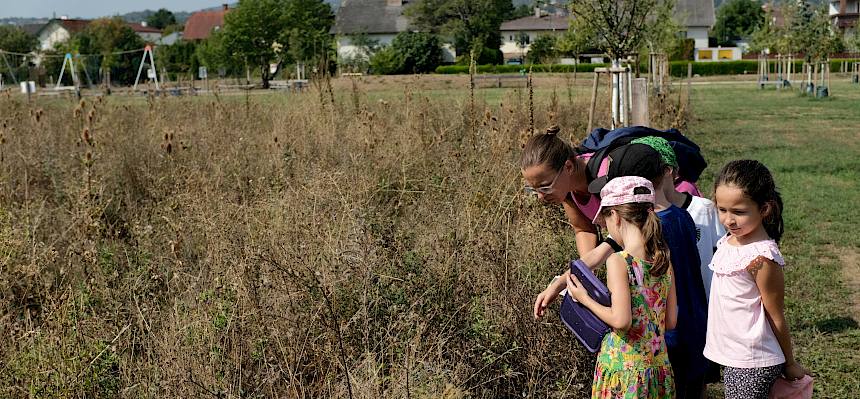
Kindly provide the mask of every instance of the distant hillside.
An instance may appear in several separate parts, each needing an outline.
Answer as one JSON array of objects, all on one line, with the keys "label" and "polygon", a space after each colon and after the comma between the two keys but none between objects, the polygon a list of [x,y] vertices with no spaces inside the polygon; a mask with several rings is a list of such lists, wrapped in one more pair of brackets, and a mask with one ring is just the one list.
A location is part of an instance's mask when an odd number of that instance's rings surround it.
[{"label": "distant hillside", "polygon": [[49,19],[43,18],[28,18],[10,17],[8,18],[0,18],[0,25],[18,25],[43,24],[47,23]]}]

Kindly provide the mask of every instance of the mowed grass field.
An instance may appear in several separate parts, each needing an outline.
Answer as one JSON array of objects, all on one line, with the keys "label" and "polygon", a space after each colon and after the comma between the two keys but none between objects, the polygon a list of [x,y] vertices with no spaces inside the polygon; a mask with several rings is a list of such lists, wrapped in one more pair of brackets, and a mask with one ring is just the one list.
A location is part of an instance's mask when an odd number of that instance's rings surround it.
[{"label": "mowed grass field", "polygon": [[700,187],[711,194],[713,177],[725,161],[740,158],[753,158],[764,162],[774,174],[785,203],[785,235],[781,247],[786,258],[786,304],[798,359],[816,375],[816,398],[853,398],[860,397],[860,278],[860,236],[856,233],[860,220],[857,210],[860,200],[860,86],[837,82],[831,89],[833,97],[822,100],[800,97],[795,92],[759,91],[750,83],[744,85],[693,86],[694,120],[688,133],[703,147],[710,164]]},{"label": "mowed grass field", "polygon": [[[0,396],[7,397],[522,397],[587,397],[593,362],[554,316],[535,323],[530,314],[533,298],[576,252],[562,213],[523,195],[517,161],[521,144],[529,136],[529,92],[521,88],[480,88],[471,99],[465,76],[404,76],[335,80],[332,92],[314,89],[304,94],[243,94],[181,98],[38,99],[29,105],[16,95],[0,95],[0,335]],[[860,398],[860,239],[856,234],[860,170],[860,86],[835,82],[830,99],[814,100],[790,91],[758,90],[754,83],[727,78],[729,85],[710,78],[692,86],[686,133],[701,146],[710,164],[699,185],[709,195],[714,174],[728,159],[758,158],[772,169],[785,201],[786,234],[781,247],[787,260],[787,307],[798,359],[817,376],[815,398]],[[590,77],[536,76],[534,128],[557,124],[574,140],[585,136]],[[655,125],[665,129],[673,119],[663,117]],[[687,100],[683,89],[670,98]]]}]

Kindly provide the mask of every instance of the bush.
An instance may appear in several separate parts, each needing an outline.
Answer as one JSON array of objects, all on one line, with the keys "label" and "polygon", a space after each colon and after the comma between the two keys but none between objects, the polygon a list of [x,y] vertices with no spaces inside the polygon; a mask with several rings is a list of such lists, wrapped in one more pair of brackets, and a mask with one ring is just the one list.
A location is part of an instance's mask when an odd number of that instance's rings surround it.
[{"label": "bush", "polygon": [[[608,66],[607,64],[595,63],[593,64],[561,65],[551,65],[535,64],[523,66],[524,65],[479,65],[477,68],[477,73],[488,73],[492,74],[503,73],[517,73],[523,71],[528,71],[530,67],[533,73],[545,73],[549,72],[558,73],[571,73],[575,70],[578,72],[592,72],[595,68]],[[441,66],[435,69],[435,73],[440,74],[469,74],[469,67],[464,65],[452,65],[450,66]]]},{"label": "bush", "polygon": [[401,69],[395,73],[424,73],[431,72],[442,63],[443,56],[441,46],[438,37],[432,34],[423,32],[401,32],[393,39],[391,48],[399,54],[403,61]]},{"label": "bush", "polygon": [[371,73],[376,74],[398,74],[403,70],[404,64],[404,60],[402,55],[391,46],[380,49],[370,58],[370,65]]}]

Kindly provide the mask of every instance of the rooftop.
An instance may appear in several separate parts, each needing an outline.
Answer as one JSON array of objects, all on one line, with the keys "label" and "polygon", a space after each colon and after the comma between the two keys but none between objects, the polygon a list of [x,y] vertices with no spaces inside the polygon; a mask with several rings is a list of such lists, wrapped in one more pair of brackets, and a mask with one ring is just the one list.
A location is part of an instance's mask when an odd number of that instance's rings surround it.
[{"label": "rooftop", "polygon": [[208,38],[214,29],[224,27],[224,17],[229,10],[228,6],[224,5],[221,9],[213,11],[201,11],[193,13],[186,22],[183,34],[184,39],[189,40],[202,40]]},{"label": "rooftop", "polygon": [[332,29],[332,33],[345,35],[365,33],[370,34],[378,34],[389,33],[394,34],[407,31],[409,27],[409,19],[402,13],[409,5],[407,1],[387,0],[344,0],[336,12],[335,24]]},{"label": "rooftop", "polygon": [[568,29],[569,23],[568,24],[569,17],[565,16],[551,15],[543,15],[539,18],[533,15],[532,15],[505,22],[501,25],[500,31],[551,31],[555,30],[560,31],[564,31]]}]

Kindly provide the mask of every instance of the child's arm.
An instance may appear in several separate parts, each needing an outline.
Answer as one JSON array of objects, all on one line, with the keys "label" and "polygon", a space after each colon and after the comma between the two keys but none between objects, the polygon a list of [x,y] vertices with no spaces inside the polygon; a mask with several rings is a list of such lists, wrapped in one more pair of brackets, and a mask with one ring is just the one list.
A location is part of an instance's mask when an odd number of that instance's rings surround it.
[{"label": "child's arm", "polygon": [[[556,298],[566,286],[566,282],[571,273],[567,269],[558,280],[548,286],[544,291],[540,293],[536,299],[534,307],[534,316],[536,319],[540,317],[544,314],[545,310]],[[614,250],[608,243],[600,243],[596,248],[581,258],[581,259],[592,271],[600,265],[604,263],[612,254]]]},{"label": "child's arm", "polygon": [[668,331],[676,328],[678,315],[677,297],[675,280],[671,266],[667,272],[669,273],[671,281],[667,302],[666,307],[666,314],[665,329]]},{"label": "child's arm", "polygon": [[627,331],[632,323],[631,297],[626,263],[619,255],[608,258],[607,265],[607,285],[611,294],[612,302],[610,307],[603,306],[590,297],[587,292],[581,285],[575,275],[571,275],[567,280],[567,288],[570,295],[589,309],[598,317],[614,329]]},{"label": "child's arm", "polygon": [[754,278],[759,289],[768,320],[784,354],[786,361],[784,375],[789,379],[798,379],[809,373],[794,359],[789,327],[784,314],[784,275],[781,267],[770,259],[760,257],[754,261],[746,268]]}]

